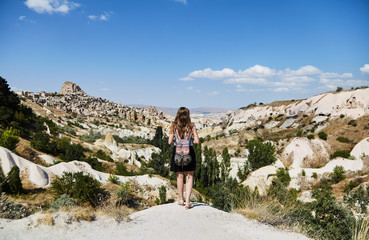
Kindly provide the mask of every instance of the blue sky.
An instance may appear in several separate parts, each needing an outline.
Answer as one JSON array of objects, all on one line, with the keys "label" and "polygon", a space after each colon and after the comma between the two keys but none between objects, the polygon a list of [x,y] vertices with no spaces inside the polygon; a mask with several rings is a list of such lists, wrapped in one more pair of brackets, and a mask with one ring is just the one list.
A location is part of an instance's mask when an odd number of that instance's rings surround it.
[{"label": "blue sky", "polygon": [[290,0],[104,0],[0,0],[0,76],[6,79],[13,90],[21,90],[57,92],[65,80],[77,83],[84,91],[93,96],[101,97],[123,104],[141,104],[171,107],[209,107],[238,108],[254,102],[268,103],[277,100],[306,98],[327,91],[334,90],[339,86],[346,88],[369,85],[369,0],[312,0],[308,1]]}]

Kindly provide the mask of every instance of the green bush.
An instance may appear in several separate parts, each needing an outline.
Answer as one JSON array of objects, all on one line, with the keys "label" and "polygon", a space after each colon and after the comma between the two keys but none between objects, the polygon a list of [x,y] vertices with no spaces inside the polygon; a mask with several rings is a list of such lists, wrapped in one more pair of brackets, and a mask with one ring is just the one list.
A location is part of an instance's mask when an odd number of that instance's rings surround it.
[{"label": "green bush", "polygon": [[142,138],[143,137],[134,136],[130,136],[124,137],[122,138],[116,135],[113,135],[113,137],[117,143],[126,143],[143,144],[150,144],[150,140]]},{"label": "green bush", "polygon": [[79,160],[82,161],[87,162],[93,169],[99,171],[103,172],[105,169],[102,164],[103,163],[99,162],[97,158],[88,157],[86,158],[83,157]]},{"label": "green bush", "polygon": [[344,202],[356,212],[363,213],[361,214],[365,214],[367,213],[367,209],[369,202],[369,185],[365,190],[362,185],[353,192],[344,196]]},{"label": "green bush", "polygon": [[268,196],[269,196],[276,199],[282,204],[286,204],[296,202],[298,193],[296,189],[288,189],[288,186],[291,180],[291,178],[289,174],[287,169],[283,168],[279,168],[276,173],[276,177],[273,178],[272,183],[268,189],[267,192]]},{"label": "green bush", "polygon": [[116,175],[110,175],[108,179],[109,181],[115,184],[118,184],[119,180],[119,176],[118,178]]},{"label": "green bush", "polygon": [[35,133],[35,134],[30,142],[32,147],[36,149],[37,150],[44,152],[48,152],[48,147],[50,140],[50,136],[42,132],[37,132],[39,133]]},{"label": "green bush", "polygon": [[100,132],[96,132],[96,133],[91,129],[90,128],[89,134],[84,135],[80,135],[79,138],[82,140],[86,142],[93,143],[98,139],[104,138],[103,137],[103,136]]},{"label": "green bush", "polygon": [[228,212],[232,211],[234,209],[244,208],[249,200],[252,198],[259,198],[258,192],[256,189],[252,195],[248,186],[243,186],[242,184],[238,184],[237,180],[230,177],[223,182],[218,182],[214,187],[210,189],[210,196],[212,201],[212,205],[216,208]]},{"label": "green bush", "polygon": [[318,134],[319,138],[323,140],[327,140],[327,136],[329,136],[324,132],[319,132]]},{"label": "green bush", "polygon": [[336,92],[339,92],[343,90],[343,88],[341,87],[337,87]]},{"label": "green bush", "polygon": [[84,175],[83,172],[79,172],[73,173],[69,172],[65,172],[61,177],[56,177],[54,181],[53,181],[51,185],[51,189],[56,197],[66,194],[75,199],[80,203],[89,202],[95,205],[97,194],[102,191],[101,187],[100,189],[101,183],[95,179],[88,175]]},{"label": "green bush", "polygon": [[13,151],[16,147],[19,141],[19,131],[11,127],[2,132],[0,130],[0,146],[1,146],[10,150],[11,151]]},{"label": "green bush", "polygon": [[165,163],[168,162],[164,159],[163,154],[159,153],[152,153],[151,159],[152,158],[148,164],[148,166],[154,169],[155,173],[160,175],[164,177],[167,177],[169,174],[169,170],[168,165],[167,167]]},{"label": "green bush", "polygon": [[303,130],[300,129],[296,131],[296,136],[298,137],[302,137],[303,133]]},{"label": "green bush", "polygon": [[346,192],[344,193],[349,193],[352,189],[358,186],[360,184],[356,181],[350,180],[350,182],[346,185],[344,191]]},{"label": "green bush", "polygon": [[319,178],[318,177],[317,173],[315,172],[313,172],[311,177],[315,179]]},{"label": "green bush", "polygon": [[132,171],[128,171],[126,165],[125,167],[124,163],[120,162],[117,162],[115,163],[116,167],[116,173],[115,173],[116,175],[125,176],[133,176],[137,175],[137,173]]},{"label": "green bush", "polygon": [[336,166],[333,171],[334,172],[329,174],[330,177],[334,183],[337,183],[345,179],[346,178],[345,176],[345,172],[346,172],[344,168],[341,166]]},{"label": "green bush", "polygon": [[167,191],[165,186],[163,185],[159,188],[159,192],[160,204],[165,204],[167,200],[166,201],[167,196],[166,195]]},{"label": "green bush", "polygon": [[251,170],[255,170],[260,168],[264,166],[270,165],[276,161],[275,152],[275,147],[269,142],[263,143],[261,139],[258,139],[254,140],[250,140],[246,147],[248,149],[249,153],[248,157],[248,161],[250,164]]},{"label": "green bush", "polygon": [[2,184],[2,190],[7,193],[14,194],[19,194],[23,192],[23,189],[20,177],[20,170],[18,166],[13,166],[9,172],[7,178],[5,178],[5,180]]},{"label": "green bush", "polygon": [[346,150],[339,150],[330,155],[330,159],[333,159],[339,157],[345,158],[349,158],[350,156],[350,152]]},{"label": "green bush", "polygon": [[130,182],[125,182],[127,183],[121,184],[121,185],[119,189],[118,189],[116,193],[117,197],[117,205],[130,205],[130,201],[131,203],[133,198],[132,194],[132,190],[130,188]]},{"label": "green bush", "polygon": [[340,136],[335,139],[338,141],[344,143],[350,143],[351,141],[351,140],[345,137]]},{"label": "green bush", "polygon": [[308,137],[307,138],[310,140],[315,138],[314,135],[315,134],[310,134],[306,136]]},{"label": "green bush", "polygon": [[344,118],[346,116],[344,114],[340,114],[340,118]]},{"label": "green bush", "polygon": [[105,161],[113,162],[113,159],[107,154],[101,150],[98,150],[96,153],[96,157],[100,159],[107,160]]},{"label": "green bush", "polygon": [[357,125],[357,122],[354,120],[350,120],[348,124],[349,125],[353,126],[354,127],[358,126]]},{"label": "green bush", "polygon": [[74,200],[67,194],[63,194],[52,203],[50,207],[54,209],[58,209],[62,207],[74,206],[75,204]]},{"label": "green bush", "polygon": [[354,220],[353,214],[348,210],[344,208],[339,204],[337,203],[335,198],[329,188],[324,188],[320,189],[313,189],[312,194],[315,199],[310,205],[310,210],[314,212],[315,216],[311,220],[307,222],[305,226],[309,228],[309,234],[315,234],[319,231],[319,239],[351,239],[352,233],[352,228]]}]

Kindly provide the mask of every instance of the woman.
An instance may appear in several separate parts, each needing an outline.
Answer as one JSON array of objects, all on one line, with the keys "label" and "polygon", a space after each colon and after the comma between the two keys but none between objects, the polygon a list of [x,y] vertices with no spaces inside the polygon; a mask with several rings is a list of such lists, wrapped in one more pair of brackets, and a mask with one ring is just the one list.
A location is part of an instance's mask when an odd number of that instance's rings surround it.
[{"label": "woman", "polygon": [[174,158],[176,147],[174,147],[171,163],[170,171],[176,172],[177,178],[177,185],[179,196],[179,200],[178,204],[182,206],[184,205],[183,192],[184,182],[184,170],[186,173],[186,187],[185,208],[186,210],[192,208],[190,204],[190,197],[192,189],[193,183],[193,177],[196,166],[196,160],[194,151],[193,147],[193,143],[198,145],[199,140],[196,128],[191,122],[189,109],[182,107],[178,109],[175,119],[172,124],[170,129],[170,133],[168,141],[169,145],[173,144],[176,145],[176,140],[178,139],[177,132],[181,139],[185,138],[189,133],[190,147],[190,153],[192,160],[188,165],[184,166],[179,166],[174,163]]}]

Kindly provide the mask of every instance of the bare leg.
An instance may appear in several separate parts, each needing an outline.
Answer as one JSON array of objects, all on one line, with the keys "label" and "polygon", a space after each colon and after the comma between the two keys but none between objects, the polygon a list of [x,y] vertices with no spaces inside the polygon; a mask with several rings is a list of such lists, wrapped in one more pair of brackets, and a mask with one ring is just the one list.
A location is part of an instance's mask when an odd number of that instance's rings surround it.
[{"label": "bare leg", "polygon": [[182,172],[176,172],[177,176],[177,186],[179,197],[179,203],[183,203],[184,202],[183,197],[183,193],[184,181],[183,183],[184,177],[184,173]]},{"label": "bare leg", "polygon": [[186,175],[186,206],[189,206],[190,204],[190,198],[192,190],[193,184],[193,177],[194,171],[188,171]]}]

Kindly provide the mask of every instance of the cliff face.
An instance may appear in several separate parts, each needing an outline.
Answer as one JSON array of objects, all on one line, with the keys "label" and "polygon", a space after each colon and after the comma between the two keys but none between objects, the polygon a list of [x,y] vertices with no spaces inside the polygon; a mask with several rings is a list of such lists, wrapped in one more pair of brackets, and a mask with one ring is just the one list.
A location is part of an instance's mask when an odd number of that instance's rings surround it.
[{"label": "cliff face", "polygon": [[59,93],[59,94],[66,95],[77,94],[82,95],[86,95],[86,94],[77,84],[67,81],[62,85],[62,87]]}]

